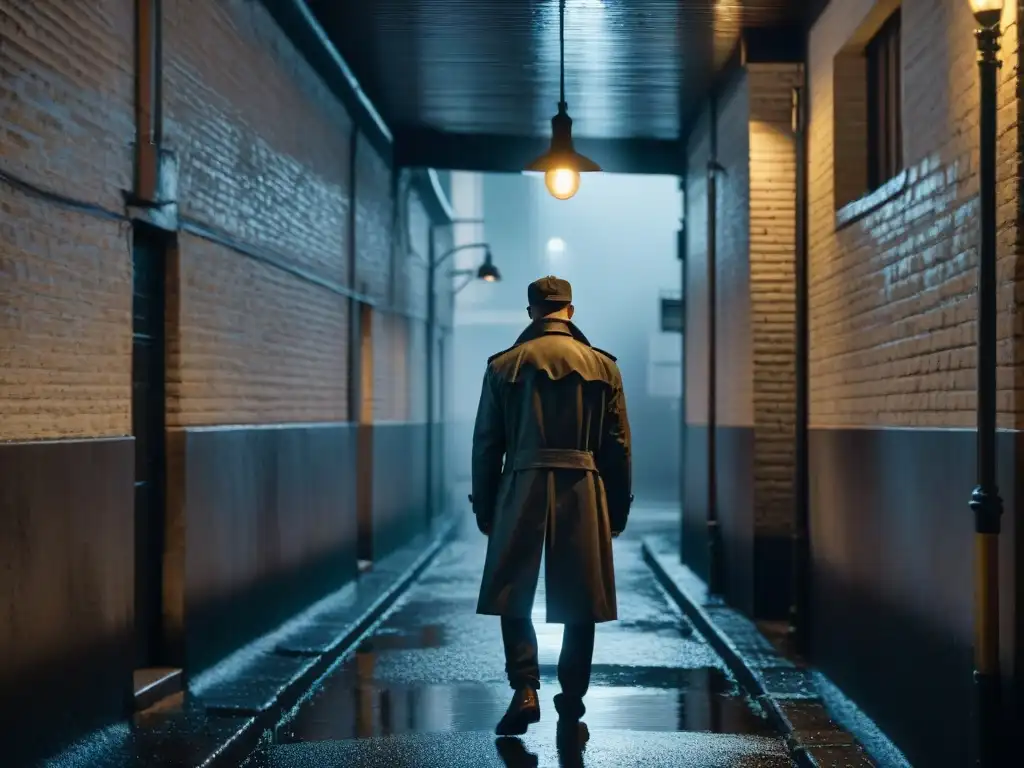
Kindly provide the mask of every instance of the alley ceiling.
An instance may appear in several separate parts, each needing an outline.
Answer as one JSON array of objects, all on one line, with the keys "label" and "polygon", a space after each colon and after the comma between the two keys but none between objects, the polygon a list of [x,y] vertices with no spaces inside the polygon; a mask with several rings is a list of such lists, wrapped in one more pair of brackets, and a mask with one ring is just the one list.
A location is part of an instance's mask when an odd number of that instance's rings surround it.
[{"label": "alley ceiling", "polygon": [[[310,9],[410,158],[433,164],[431,155],[489,153],[499,156],[527,152],[548,136],[559,95],[559,0],[306,0]],[[734,52],[743,29],[764,36],[785,31],[796,42],[818,3],[813,0],[566,0],[566,95],[576,137],[607,143],[664,144],[675,141],[716,76]]]}]

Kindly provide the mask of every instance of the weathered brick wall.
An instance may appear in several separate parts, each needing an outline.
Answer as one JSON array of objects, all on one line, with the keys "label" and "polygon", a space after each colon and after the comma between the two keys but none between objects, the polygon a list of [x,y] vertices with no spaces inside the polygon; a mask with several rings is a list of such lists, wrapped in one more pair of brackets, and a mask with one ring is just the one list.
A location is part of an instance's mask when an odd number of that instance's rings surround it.
[{"label": "weathered brick wall", "polygon": [[[902,3],[903,113],[904,160],[907,171],[905,188],[859,220],[837,227],[836,192],[847,177],[846,169],[862,163],[860,144],[836,123],[835,57],[851,46],[856,50],[885,17],[873,0],[832,1],[812,29],[809,40],[809,104],[810,402],[812,426],[871,425],[930,426],[969,426],[974,425],[978,134],[976,47],[969,4],[958,0],[906,0]],[[1016,83],[1018,32],[1016,7],[1006,9],[999,93],[998,202],[1000,299],[999,404],[1002,425],[1014,426],[1016,417],[1013,331],[1017,225],[1016,189],[1019,172]]]},{"label": "weathered brick wall", "polygon": [[[269,17],[262,5],[234,0],[185,0],[164,5],[165,104],[167,145],[179,156],[182,213],[241,242],[273,253],[275,257],[332,283],[347,283],[347,219],[351,197],[349,155],[351,123],[345,111]],[[176,298],[180,303],[177,328],[171,330],[172,364],[168,372],[168,423],[175,425],[335,420],[347,418],[347,301],[340,294],[197,237],[181,236]],[[357,177],[359,193],[366,196],[358,231],[371,262],[381,257],[377,218],[379,189],[388,190],[388,172],[381,181],[372,160],[364,159]]]},{"label": "weathered brick wall", "polygon": [[[408,242],[398,261],[399,280],[403,286],[404,299],[399,306],[416,316],[426,318],[428,310],[427,291],[429,248],[431,221],[428,213],[417,191],[412,190],[405,215]],[[444,253],[440,249],[442,244],[436,241],[437,253]]]},{"label": "weathered brick wall", "polygon": [[179,238],[176,278],[170,282],[168,337],[168,423],[172,425],[231,424],[346,420],[347,414],[347,298],[196,236],[182,234]]},{"label": "weathered brick wall", "polygon": [[[42,200],[30,198],[0,181],[0,384],[0,440],[119,435],[130,433],[131,278],[128,235],[120,223],[72,212]],[[129,0],[94,0],[88,7],[66,0],[37,0],[4,5],[0,20],[0,169],[41,187],[115,211],[123,210],[122,191],[132,187],[133,99],[133,3]]]},{"label": "weathered brick wall", "polygon": [[395,227],[393,194],[391,172],[387,164],[374,149],[366,138],[360,134],[356,151],[356,224],[355,228],[356,246],[356,289],[381,303],[388,304],[392,301],[393,231]]},{"label": "weathered brick wall", "polygon": [[[400,257],[398,265],[404,290],[404,300],[400,306],[411,316],[407,318],[408,330],[408,377],[405,384],[408,395],[408,420],[421,424],[427,420],[426,396],[427,344],[426,320],[428,313],[428,265],[431,222],[429,215],[418,193],[414,190],[410,197],[406,218],[409,242],[408,247]],[[444,310],[449,303],[447,299],[448,288],[438,296],[438,322],[443,322],[446,315]],[[436,242],[436,247],[444,248],[444,242]],[[450,285],[449,281],[441,285]]]},{"label": "weathered brick wall", "polygon": [[792,129],[792,90],[802,79],[802,67],[794,64],[750,64],[746,72],[749,92],[750,240],[750,295],[753,342],[753,372],[755,520],[759,529],[771,528],[784,532],[791,528],[793,506],[795,395],[795,231],[796,155]]},{"label": "weathered brick wall", "polygon": [[[409,361],[409,319],[403,315],[375,310],[373,314],[373,422],[397,422],[409,420],[410,378]],[[422,380],[422,387],[426,387],[426,382]]]}]

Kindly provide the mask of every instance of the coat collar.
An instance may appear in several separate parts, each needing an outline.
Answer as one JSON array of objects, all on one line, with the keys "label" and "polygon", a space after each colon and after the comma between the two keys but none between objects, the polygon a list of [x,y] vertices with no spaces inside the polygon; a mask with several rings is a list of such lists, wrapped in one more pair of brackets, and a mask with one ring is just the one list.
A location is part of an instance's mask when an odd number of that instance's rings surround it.
[{"label": "coat collar", "polygon": [[546,319],[533,322],[519,335],[513,347],[515,347],[544,335],[551,334],[570,336],[576,340],[588,346],[592,346],[587,338],[583,333],[573,322],[566,320],[557,320]]}]

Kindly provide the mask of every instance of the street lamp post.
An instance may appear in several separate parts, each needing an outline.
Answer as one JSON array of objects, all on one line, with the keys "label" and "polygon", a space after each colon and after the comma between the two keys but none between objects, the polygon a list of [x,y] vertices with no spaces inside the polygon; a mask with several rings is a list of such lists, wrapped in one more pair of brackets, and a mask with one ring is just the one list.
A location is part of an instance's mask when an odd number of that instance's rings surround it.
[{"label": "street lamp post", "polygon": [[429,232],[428,242],[427,277],[427,403],[427,515],[428,525],[432,524],[435,510],[435,453],[436,425],[434,404],[435,394],[436,345],[435,332],[437,321],[436,275],[438,267],[458,251],[473,248],[487,248],[487,243],[474,243],[455,247],[438,256],[436,252],[435,231],[441,226],[450,226],[464,224],[484,224],[484,219],[456,219],[442,225],[432,225]]},{"label": "street lamp post", "polygon": [[976,559],[975,588],[974,685],[975,693],[975,764],[987,768],[1000,764],[1001,680],[999,654],[999,608],[998,545],[1003,504],[996,482],[997,348],[996,200],[997,82],[1003,0],[969,0],[978,26],[976,31],[980,84],[979,245],[977,352],[977,484],[971,496],[970,507],[974,514]]}]

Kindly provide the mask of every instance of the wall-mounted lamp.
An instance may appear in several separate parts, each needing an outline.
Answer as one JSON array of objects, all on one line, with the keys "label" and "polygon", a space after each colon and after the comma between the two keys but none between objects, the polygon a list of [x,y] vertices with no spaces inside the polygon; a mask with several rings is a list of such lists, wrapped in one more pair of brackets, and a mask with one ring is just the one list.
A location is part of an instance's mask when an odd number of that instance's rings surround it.
[{"label": "wall-mounted lamp", "polygon": [[493,262],[493,257],[489,246],[482,244],[474,244],[467,247],[485,247],[485,257],[483,262],[477,270],[469,269],[455,270],[450,273],[451,277],[463,276],[468,278],[453,290],[453,295],[457,294],[462,291],[465,287],[475,279],[478,279],[488,283],[493,283],[501,281],[501,275],[499,270]]},{"label": "wall-mounted lamp", "polygon": [[500,270],[493,264],[491,251],[488,249],[486,252],[485,259],[477,271],[477,278],[486,282],[497,282],[501,280]]}]

